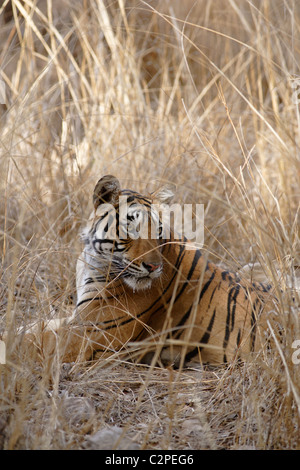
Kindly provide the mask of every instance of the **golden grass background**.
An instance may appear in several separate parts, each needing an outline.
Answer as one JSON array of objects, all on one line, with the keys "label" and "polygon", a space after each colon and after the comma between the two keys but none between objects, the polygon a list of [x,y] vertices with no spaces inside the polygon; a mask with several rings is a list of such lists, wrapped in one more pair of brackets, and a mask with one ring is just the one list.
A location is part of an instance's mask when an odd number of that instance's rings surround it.
[{"label": "golden grass background", "polygon": [[[7,363],[0,366],[0,447],[7,449],[64,449],[138,446],[143,449],[185,449],[220,448],[287,449],[300,447],[300,366],[292,362],[293,342],[300,338],[299,311],[291,296],[297,297],[297,268],[299,264],[299,153],[300,119],[298,97],[300,90],[300,8],[296,1],[198,0],[194,1],[58,0],[5,0],[0,7],[0,79],[5,85],[5,98],[0,106],[0,259],[0,331],[8,330]],[[205,245],[211,259],[247,276],[274,283],[279,300],[278,315],[284,334],[274,351],[263,351],[255,364],[181,371],[149,369],[116,359],[113,363],[66,367],[58,362],[35,364],[28,355],[16,356],[16,328],[39,318],[47,319],[70,314],[75,300],[74,282],[76,257],[80,250],[79,232],[89,215],[93,186],[106,173],[117,175],[123,186],[143,191],[169,181],[177,184],[176,201],[205,203]]]}]

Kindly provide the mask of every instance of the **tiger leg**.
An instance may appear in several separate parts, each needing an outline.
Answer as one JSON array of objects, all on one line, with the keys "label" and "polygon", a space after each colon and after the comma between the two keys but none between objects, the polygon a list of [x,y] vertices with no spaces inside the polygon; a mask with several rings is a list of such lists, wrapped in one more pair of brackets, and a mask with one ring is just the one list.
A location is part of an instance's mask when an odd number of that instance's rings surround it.
[{"label": "tiger leg", "polygon": [[38,323],[30,327],[25,333],[20,342],[22,350],[30,357],[44,359],[53,357],[56,355],[64,362],[85,361],[92,355],[92,348],[85,333],[84,328],[71,323],[73,319],[67,318],[49,320],[47,323]]}]

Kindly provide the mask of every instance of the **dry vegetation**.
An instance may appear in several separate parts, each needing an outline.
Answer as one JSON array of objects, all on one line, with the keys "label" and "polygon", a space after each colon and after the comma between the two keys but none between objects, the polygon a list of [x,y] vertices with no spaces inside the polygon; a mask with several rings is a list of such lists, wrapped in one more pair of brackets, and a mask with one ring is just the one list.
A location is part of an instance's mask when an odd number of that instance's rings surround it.
[{"label": "dry vegetation", "polygon": [[[300,117],[297,91],[300,87],[300,8],[297,0],[184,0],[163,1],[113,0],[5,0],[0,8],[0,77],[6,88],[5,100],[1,106],[0,171],[0,331],[8,330],[7,363],[0,366],[0,449],[69,449],[123,447],[149,449],[300,449],[300,366],[292,362],[292,342],[300,338],[299,311],[291,299],[296,292],[299,245]],[[80,249],[78,234],[89,213],[92,190],[97,179],[107,173],[116,174],[124,186],[144,191],[151,185],[171,180],[177,184],[177,201],[205,203],[205,246],[212,260],[259,279],[267,279],[275,285],[279,299],[278,316],[284,333],[272,351],[262,351],[255,363],[216,368],[182,370],[152,369],[128,363],[118,357],[109,363],[63,365],[57,361],[35,364],[30,356],[14,354],[20,338],[16,338],[16,328],[30,323],[33,319],[63,316],[71,312],[75,301],[74,280],[76,257]]]}]

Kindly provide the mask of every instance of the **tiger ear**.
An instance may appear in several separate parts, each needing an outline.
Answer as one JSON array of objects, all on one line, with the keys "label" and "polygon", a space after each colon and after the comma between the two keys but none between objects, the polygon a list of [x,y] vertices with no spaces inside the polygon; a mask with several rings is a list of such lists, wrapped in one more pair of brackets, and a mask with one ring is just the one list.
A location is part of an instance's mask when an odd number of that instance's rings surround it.
[{"label": "tiger ear", "polygon": [[168,183],[162,187],[151,194],[154,200],[158,201],[160,203],[169,204],[173,199],[174,195],[176,191],[176,185],[171,183]]},{"label": "tiger ear", "polygon": [[96,185],[94,191],[93,196],[93,200],[94,208],[97,209],[100,204],[105,203],[109,203],[115,205],[118,201],[120,190],[120,184],[117,178],[111,175],[106,175],[99,180]]}]

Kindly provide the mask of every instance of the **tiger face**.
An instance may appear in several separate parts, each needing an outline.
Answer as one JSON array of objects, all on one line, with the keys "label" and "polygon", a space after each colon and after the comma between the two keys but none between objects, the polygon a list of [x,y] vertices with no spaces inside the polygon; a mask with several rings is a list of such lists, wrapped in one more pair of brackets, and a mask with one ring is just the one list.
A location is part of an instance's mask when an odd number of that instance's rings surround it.
[{"label": "tiger face", "polygon": [[93,200],[95,210],[83,235],[84,240],[89,249],[89,263],[95,270],[102,271],[109,274],[110,279],[122,279],[124,283],[135,291],[150,288],[155,280],[159,278],[163,271],[163,262],[161,251],[164,235],[162,223],[158,213],[153,207],[153,198],[143,196],[133,191],[121,190],[117,179],[112,176],[106,176],[97,183],[94,191]]}]

